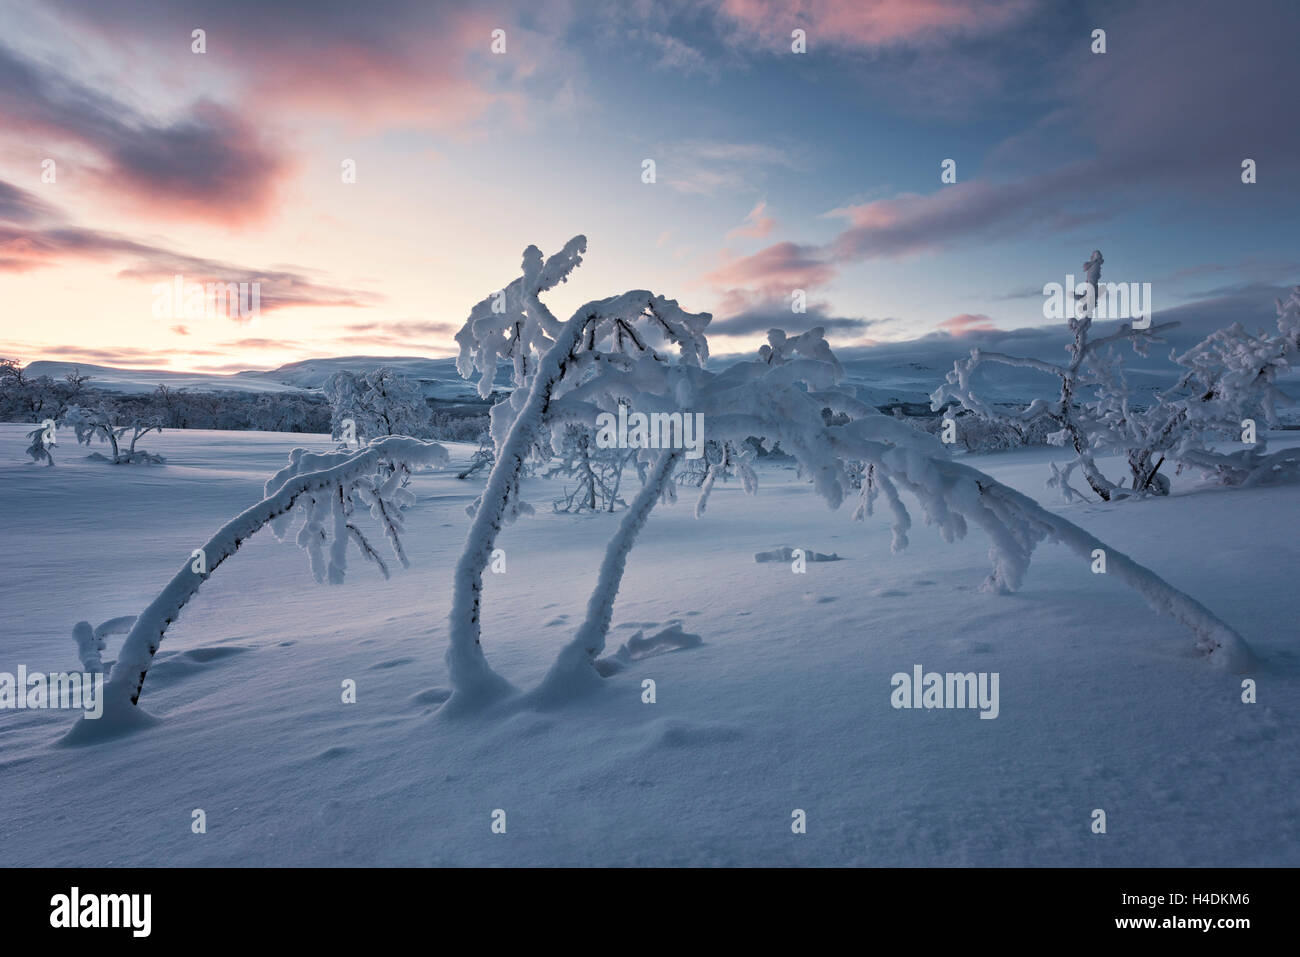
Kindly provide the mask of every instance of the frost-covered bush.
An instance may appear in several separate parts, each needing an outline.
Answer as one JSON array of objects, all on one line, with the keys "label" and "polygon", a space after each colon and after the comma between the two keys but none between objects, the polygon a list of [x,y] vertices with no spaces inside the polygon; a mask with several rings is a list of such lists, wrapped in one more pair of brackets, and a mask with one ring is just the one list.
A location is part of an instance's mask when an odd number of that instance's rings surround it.
[{"label": "frost-covered bush", "polygon": [[54,466],[53,449],[56,443],[55,428],[54,420],[48,419],[26,434],[29,444],[24,452],[38,464],[44,462],[48,468]]},{"label": "frost-covered bush", "polygon": [[457,479],[464,480],[485,468],[489,468],[495,461],[495,452],[489,431],[485,428],[478,437],[478,447],[463,470],[457,474]]},{"label": "frost-covered bush", "polygon": [[543,473],[545,477],[567,479],[563,485],[563,493],[551,503],[556,512],[611,512],[626,504],[619,495],[624,471],[636,455],[636,449],[603,449],[598,447],[593,430],[576,425],[568,425],[561,430],[560,449],[548,462]]},{"label": "frost-covered bush", "polygon": [[[1065,364],[974,349],[968,358],[956,362],[943,383],[931,396],[931,408],[937,411],[953,404],[974,416],[985,428],[1002,427],[1024,436],[1030,428],[1048,421],[1053,426],[1047,437],[1050,444],[1070,447],[1075,453],[1062,470],[1053,465],[1050,482],[1068,498],[1080,494],[1069,485],[1070,475],[1078,468],[1095,494],[1105,502],[1129,494],[1102,473],[1096,462],[1097,456],[1114,453],[1123,430],[1117,429],[1115,416],[1122,418],[1129,407],[1127,387],[1123,380],[1121,365],[1111,346],[1125,340],[1142,356],[1160,332],[1177,326],[1174,322],[1139,330],[1126,323],[1110,335],[1092,340],[1091,330],[1103,258],[1097,249],[1083,266],[1088,293],[1077,296],[1072,315],[1066,317],[1071,340],[1065,347],[1070,359]],[[1054,376],[1059,382],[1059,392],[1051,398],[1038,398],[1020,410],[990,403],[973,390],[973,373],[985,363],[1032,369]],[[1134,474],[1138,483],[1130,488],[1141,495],[1168,487],[1152,483],[1150,474]],[[1098,401],[1089,403],[1086,392],[1098,390]]]},{"label": "frost-covered bush", "polygon": [[[958,436],[983,433],[967,445],[981,449],[998,447],[997,432],[1026,441],[1047,423],[1049,443],[1072,448],[1074,455],[1062,469],[1053,464],[1049,482],[1068,499],[1083,496],[1070,483],[1071,474],[1078,468],[1095,494],[1105,502],[1130,496],[1167,495],[1171,483],[1161,467],[1168,461],[1196,469],[1221,485],[1252,485],[1300,479],[1300,453],[1287,450],[1268,455],[1262,439],[1234,452],[1216,451],[1216,443],[1241,441],[1250,419],[1276,425],[1276,404],[1291,401],[1277,386],[1277,375],[1289,368],[1300,342],[1300,291],[1278,304],[1278,334],[1247,332],[1239,323],[1215,332],[1183,354],[1170,356],[1184,370],[1174,388],[1145,403],[1138,402],[1126,378],[1124,359],[1115,346],[1125,342],[1144,357],[1160,332],[1177,326],[1172,322],[1137,331],[1127,323],[1108,336],[1092,340],[1089,304],[1095,297],[1103,259],[1097,250],[1084,266],[1092,297],[1083,297],[1074,317],[1070,318],[1069,362],[1063,365],[975,349],[967,359],[958,360],[946,380],[931,396],[932,409],[960,408]],[[1059,394],[1019,408],[991,404],[972,388],[973,373],[985,363],[1034,369],[1059,378]],[[1115,482],[1102,473],[1095,459],[1109,455],[1123,456],[1130,473]]]},{"label": "frost-covered bush", "polygon": [[[165,457],[136,448],[139,439],[151,432],[162,432],[162,419],[155,415],[140,417],[123,417],[115,406],[107,402],[102,402],[91,409],[73,405],[67,411],[59,424],[73,429],[78,443],[90,446],[96,439],[109,445],[112,453],[106,456],[99,453],[92,453],[91,458],[115,464],[164,464]],[[125,449],[121,446],[129,432],[130,437]]]},{"label": "frost-covered bush", "polygon": [[332,436],[337,439],[347,438],[345,422],[352,422],[352,439],[363,442],[377,437],[400,435],[422,438],[430,436],[430,409],[419,386],[387,367],[382,367],[363,373],[340,371],[329,378],[323,390],[330,404]]},{"label": "frost-covered bush", "polygon": [[[1291,367],[1300,351],[1300,286],[1294,287],[1286,300],[1277,300],[1277,335],[1263,331],[1251,335],[1238,323],[1216,332],[1174,360],[1187,370],[1169,395],[1162,397],[1152,449],[1176,459],[1181,467],[1194,468],[1213,483],[1230,486],[1255,486],[1300,480],[1300,450],[1284,449],[1270,454],[1263,436],[1248,443],[1247,436],[1261,422],[1278,427],[1277,406],[1295,401],[1277,386],[1278,376]],[[1229,452],[1217,450],[1215,444],[1224,441],[1245,446]]]}]

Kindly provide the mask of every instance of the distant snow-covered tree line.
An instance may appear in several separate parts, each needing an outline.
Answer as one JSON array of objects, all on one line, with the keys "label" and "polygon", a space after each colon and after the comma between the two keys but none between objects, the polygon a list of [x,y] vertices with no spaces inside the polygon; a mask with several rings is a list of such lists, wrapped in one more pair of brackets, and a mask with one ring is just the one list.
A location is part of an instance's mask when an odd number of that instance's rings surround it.
[{"label": "distant snow-covered tree line", "polygon": [[59,381],[49,376],[28,376],[15,360],[0,359],[0,422],[39,422],[49,418],[60,420],[72,406],[104,407],[123,420],[158,418],[165,429],[257,430],[323,433],[329,431],[329,407],[322,396],[306,392],[259,393],[231,391],[199,392],[160,385],[151,393],[127,393],[95,388],[92,377],[74,371]]},{"label": "distant snow-covered tree line", "polygon": [[[74,370],[61,379],[28,375],[16,360],[0,358],[0,421],[32,423],[27,452],[35,461],[52,466],[59,452],[59,440],[65,446],[76,444],[57,437],[75,432],[77,420],[84,424],[78,440],[104,441],[104,458],[117,462],[150,460],[146,455],[129,456],[131,441],[149,431],[181,429],[246,430],[328,434],[340,414],[328,394],[291,390],[272,393],[229,391],[201,392],[159,384],[151,393],[126,393],[95,388],[91,377]],[[419,398],[418,403],[399,410],[400,403],[409,401],[413,386],[385,369],[361,374],[343,373],[352,383],[373,382],[379,389],[350,390],[337,384],[332,398],[361,405],[353,413],[366,423],[365,436],[398,434],[468,443],[478,442],[489,426],[486,405]],[[123,437],[128,447],[123,454],[110,446]],[[90,417],[99,425],[85,426]],[[54,421],[53,432],[45,425]]]}]

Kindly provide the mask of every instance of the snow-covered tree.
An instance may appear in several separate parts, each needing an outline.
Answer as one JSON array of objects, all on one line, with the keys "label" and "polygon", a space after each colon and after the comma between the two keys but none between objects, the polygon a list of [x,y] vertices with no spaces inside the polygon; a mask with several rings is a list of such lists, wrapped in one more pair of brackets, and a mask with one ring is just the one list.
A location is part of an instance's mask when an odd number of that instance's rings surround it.
[{"label": "snow-covered tree", "polygon": [[[164,464],[164,456],[137,449],[139,439],[151,432],[162,432],[162,416],[155,414],[132,415],[121,411],[105,399],[91,409],[73,405],[67,411],[59,424],[73,429],[78,443],[91,446],[95,439],[106,443],[111,447],[111,456],[104,456],[94,452],[91,456],[115,464]],[[129,432],[130,437],[125,450],[121,447]]]},{"label": "snow-covered tree", "polygon": [[[524,276],[476,306],[459,334],[461,374],[480,373],[480,392],[490,386],[500,360],[512,361],[517,389],[491,411],[498,455],[457,568],[447,658],[453,691],[449,706],[482,707],[513,693],[513,688],[488,665],[480,642],[483,575],[501,527],[528,509],[519,499],[519,473],[545,428],[554,436],[566,425],[591,426],[599,413],[625,406],[667,414],[700,413],[706,418],[710,440],[740,448],[753,436],[787,451],[832,508],[857,495],[856,518],[870,515],[876,497],[883,494],[894,517],[894,550],[905,547],[911,519],[899,491],[909,492],[948,541],[963,536],[972,521],[988,532],[994,568],[984,586],[997,592],[1018,588],[1035,546],[1046,539],[1061,542],[1089,561],[1103,544],[1084,531],[976,470],[954,463],[940,441],[871,408],[837,387],[844,373],[819,328],[792,337],[774,329],[757,357],[715,373],[706,369],[708,314],[686,314],[672,301],[641,290],[585,304],[561,324],[540,301],[539,295],[564,280],[580,261],[586,240],[579,236],[546,261],[534,246],[524,252]],[[604,646],[619,585],[635,539],[658,501],[675,499],[674,471],[685,452],[679,447],[638,450],[643,483],[607,547],[583,622],[529,700],[544,706],[601,682],[595,663]],[[1243,640],[1203,606],[1113,549],[1107,549],[1112,571],[1157,609],[1190,627],[1202,652],[1234,668],[1250,667],[1251,655]],[[745,462],[733,463],[749,492],[757,491],[757,476]],[[702,513],[712,482],[705,479],[696,512]],[[1078,347],[1086,355],[1086,328]]]},{"label": "snow-covered tree", "polygon": [[[1091,314],[1103,257],[1096,251],[1085,267],[1091,294],[1082,298],[1077,316],[1071,319],[1070,363],[1064,365],[973,349],[969,358],[960,360],[931,398],[936,411],[954,404],[976,420],[979,428],[1009,428],[1021,437],[1047,420],[1057,429],[1047,437],[1054,444],[1072,446],[1076,456],[1061,469],[1053,463],[1050,483],[1068,498],[1083,497],[1068,482],[1077,467],[1101,500],[1169,493],[1170,479],[1160,470],[1168,460],[1197,470],[1220,485],[1251,485],[1300,480],[1300,452],[1287,449],[1269,454],[1263,437],[1232,452],[1217,451],[1215,444],[1241,442],[1246,421],[1258,419],[1276,426],[1276,405],[1293,401],[1277,385],[1278,376],[1289,368],[1300,348],[1300,290],[1278,303],[1278,334],[1250,333],[1236,322],[1171,359],[1185,370],[1173,388],[1139,404],[1128,382],[1117,344],[1125,342],[1144,357],[1160,332],[1178,326],[1170,322],[1139,331],[1124,323],[1115,334],[1090,340]],[[1053,401],[1037,399],[1021,410],[1008,411],[983,399],[972,387],[973,374],[985,362],[1023,367],[1058,376],[1061,394]],[[1123,455],[1130,473],[1115,483],[1103,475],[1095,460],[1102,455]]]},{"label": "snow-covered tree", "polygon": [[[278,537],[283,537],[297,516],[303,520],[295,540],[308,554],[315,579],[337,585],[344,580],[350,543],[387,578],[389,568],[363,527],[360,516],[367,511],[403,567],[409,564],[401,540],[403,509],[414,503],[414,496],[402,483],[414,469],[446,465],[449,457],[441,445],[400,435],[375,439],[359,449],[317,453],[298,448],[291,452],[288,464],[266,482],[264,498],[223,525],[200,548],[195,549],[155,599],[134,620],[105,687],[105,717],[112,726],[132,727],[151,721],[136,708],[150,665],[169,626],[212,573],[238,550],[241,544],[269,523]],[[83,627],[77,640],[85,655],[103,648],[89,645]],[[95,733],[83,728],[72,735]]]},{"label": "snow-covered tree", "polygon": [[29,376],[18,360],[0,357],[0,421],[42,421],[46,419],[60,419],[68,408],[82,400],[87,393],[86,383],[92,379],[75,368],[57,381],[49,376]]},{"label": "snow-covered tree", "polygon": [[[1178,620],[1194,632],[1198,649],[1220,663],[1239,670],[1251,667],[1252,657],[1244,640],[1203,606],[1081,529],[980,472],[952,462],[942,443],[899,420],[884,416],[834,386],[843,374],[819,328],[792,338],[775,329],[756,361],[735,364],[717,375],[700,370],[690,406],[703,409],[715,441],[737,443],[744,437],[759,436],[767,443],[782,443],[831,508],[856,493],[855,519],[870,516],[877,498],[883,495],[893,517],[894,551],[905,548],[912,519],[899,491],[910,493],[947,541],[964,536],[970,522],[981,526],[990,537],[993,570],[982,587],[998,593],[1019,588],[1035,545],[1047,540],[1063,543],[1089,563],[1099,547],[1108,553],[1110,573],[1137,590],[1153,608]],[[534,695],[548,702],[595,683],[592,666],[603,647],[626,555],[656,498],[648,496],[632,505],[608,550],[584,623]],[[751,470],[744,474],[746,491],[757,491],[757,476]],[[836,413],[831,426],[821,414],[826,407]],[[707,488],[695,512],[702,514]],[[583,388],[590,390],[600,387],[598,379]]]},{"label": "snow-covered tree", "polygon": [[[489,667],[480,644],[483,577],[502,526],[533,510],[520,499],[520,481],[525,463],[548,428],[554,443],[562,440],[564,424],[594,427],[597,409],[612,410],[621,402],[657,410],[681,409],[666,396],[648,394],[636,377],[652,367],[681,382],[708,357],[703,330],[710,316],[683,312],[676,302],[641,289],[584,304],[566,321],[557,320],[539,296],[567,279],[585,251],[586,237],[577,236],[548,259],[533,245],[524,252],[521,276],[477,304],[456,337],[460,347],[457,370],[467,378],[479,373],[478,394],[490,396],[499,362],[511,361],[514,391],[491,409],[491,427],[497,458],[476,507],[467,541],[456,569],[447,660],[454,691],[447,708],[480,707],[512,692],[512,687]],[[657,451],[655,466],[641,492],[654,500],[673,489],[670,478],[678,456],[677,450]],[[601,406],[580,392],[585,384],[602,381],[612,369],[621,371],[627,388]],[[675,363],[660,350],[676,348]],[[663,385],[663,376],[655,376],[654,385]]]},{"label": "snow-covered tree", "polygon": [[347,438],[345,424],[349,419],[353,424],[353,439],[362,442],[389,435],[404,435],[419,438],[427,437],[430,432],[431,412],[419,386],[388,367],[382,367],[360,374],[347,371],[338,372],[327,380],[324,391],[332,411],[332,436],[337,439]]},{"label": "snow-covered tree", "polygon": [[[1128,489],[1106,477],[1096,463],[1097,456],[1127,451],[1143,443],[1130,434],[1143,428],[1132,415],[1131,396],[1122,373],[1122,362],[1111,347],[1125,341],[1142,356],[1160,333],[1179,325],[1167,323],[1138,330],[1126,322],[1108,336],[1092,339],[1091,334],[1103,258],[1097,249],[1083,265],[1087,292],[1077,296],[1072,315],[1066,317],[1072,340],[1065,346],[1070,360],[1064,364],[976,349],[967,358],[956,362],[943,383],[931,396],[931,408],[937,412],[953,404],[979,418],[983,424],[1010,428],[1020,436],[1046,419],[1055,427],[1048,437],[1050,444],[1071,446],[1075,454],[1062,470],[1054,466],[1051,482],[1068,498],[1079,494],[1068,484],[1071,473],[1078,468],[1097,497],[1105,501],[1136,494],[1164,493],[1168,488],[1167,481],[1155,479],[1156,469],[1140,456],[1130,460],[1133,483]],[[1023,409],[1008,411],[981,397],[973,388],[973,373],[986,363],[1030,369],[1058,378],[1060,392],[1052,399],[1036,399]]]}]

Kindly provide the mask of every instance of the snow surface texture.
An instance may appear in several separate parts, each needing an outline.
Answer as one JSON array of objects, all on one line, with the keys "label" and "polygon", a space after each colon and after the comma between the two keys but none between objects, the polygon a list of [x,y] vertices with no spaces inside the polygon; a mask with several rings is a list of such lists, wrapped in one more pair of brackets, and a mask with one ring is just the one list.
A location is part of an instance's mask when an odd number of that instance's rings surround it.
[{"label": "snow surface texture", "polygon": [[[1017,594],[984,594],[987,540],[916,534],[906,552],[891,556],[887,522],[847,523],[786,467],[759,465],[760,497],[719,481],[703,521],[686,504],[657,507],[630,557],[609,638],[615,648],[681,624],[703,644],[631,661],[570,711],[520,711],[494,721],[445,721],[433,710],[449,695],[445,663],[452,568],[464,542],[465,508],[481,491],[484,476],[457,482],[453,470],[415,474],[404,539],[412,568],[387,579],[363,566],[340,588],[318,586],[297,548],[258,534],[194,596],[153,660],[144,699],[159,725],[91,748],[58,745],[72,717],[53,711],[0,711],[0,801],[10,865],[754,864],[1231,866],[1300,864],[1299,656],[1295,647],[1298,487],[1203,491],[1182,475],[1166,499],[1103,506],[1051,504],[1049,508],[1150,567],[1233,623],[1258,653],[1259,704],[1242,704],[1240,676],[1204,666],[1180,627],[1064,549],[1043,545]],[[264,495],[264,484],[297,445],[331,453],[326,436],[171,431],[153,438],[167,469],[112,469],[71,458],[48,470],[26,459],[23,427],[0,425],[0,500],[6,505],[6,548],[0,551],[0,669],[72,670],[80,664],[71,628],[141,613],[197,542]],[[501,534],[508,571],[486,576],[483,615],[495,665],[525,687],[536,686],[573,633],[620,515],[580,518],[542,510]],[[920,663],[927,670],[1001,673],[1001,715],[990,722],[964,710],[893,710],[889,677]],[[958,458],[1036,500],[1054,449]],[[755,564],[753,555],[785,540],[846,557],[793,575],[787,563]],[[525,497],[549,502],[551,482],[524,479]],[[808,811],[808,834],[790,833],[792,809]],[[1092,809],[1107,810],[1108,834],[1090,833]],[[493,809],[508,811],[507,835],[490,833]],[[192,809],[206,810],[208,833],[190,832]],[[104,661],[120,656],[120,636],[105,634]],[[341,703],[343,680],[357,681],[357,704]],[[643,680],[657,682],[656,704],[642,704]],[[1295,434],[1271,433],[1275,446],[1295,445]],[[473,447],[455,446],[453,462],[467,461]]]}]

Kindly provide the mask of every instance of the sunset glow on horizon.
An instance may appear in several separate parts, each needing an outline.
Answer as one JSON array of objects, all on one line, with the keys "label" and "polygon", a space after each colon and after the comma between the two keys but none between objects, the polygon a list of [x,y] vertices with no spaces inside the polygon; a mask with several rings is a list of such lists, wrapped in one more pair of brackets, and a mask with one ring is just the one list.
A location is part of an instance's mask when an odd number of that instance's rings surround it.
[{"label": "sunset glow on horizon", "polygon": [[[552,251],[580,232],[590,239],[584,267],[548,299],[558,316],[593,298],[645,287],[715,315],[709,334],[715,355],[753,350],[773,324],[796,330],[822,324],[837,347],[1043,325],[1041,290],[1100,246],[1117,278],[1154,283],[1158,308],[1224,295],[1269,295],[1300,277],[1292,236],[1300,158],[1292,101],[1300,65],[1282,52],[1296,34],[1300,11],[1285,5],[1177,5],[1177,30],[1159,3],[1131,8],[1021,0],[844,2],[751,0],[643,5],[544,2],[535,4],[166,2],[59,0],[36,6],[0,1],[0,356],[163,370],[234,372],[329,355],[448,356],[469,307],[514,278],[525,246]],[[159,288],[182,281],[259,284],[257,318],[156,313]],[[1104,57],[1089,50],[1095,26],[1110,37]],[[1258,163],[1258,183],[1241,184],[1242,158]],[[793,291],[804,291],[808,311],[791,315]],[[955,181],[940,179],[945,160],[954,161]]]}]

